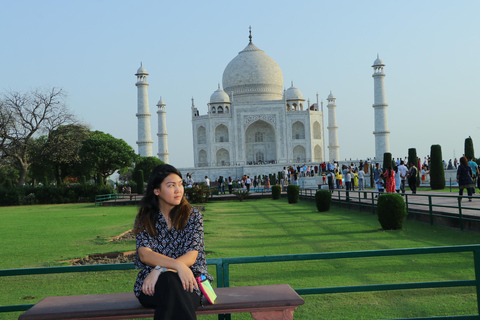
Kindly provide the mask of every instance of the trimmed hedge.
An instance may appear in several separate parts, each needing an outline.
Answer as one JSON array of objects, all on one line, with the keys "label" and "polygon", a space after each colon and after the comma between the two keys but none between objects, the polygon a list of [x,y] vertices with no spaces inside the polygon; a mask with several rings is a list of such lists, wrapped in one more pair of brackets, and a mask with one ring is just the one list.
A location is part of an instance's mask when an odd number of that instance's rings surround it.
[{"label": "trimmed hedge", "polygon": [[464,153],[466,158],[467,156],[467,160],[469,160],[475,158],[474,151],[473,141],[471,137],[465,139],[464,148]]},{"label": "trimmed hedge", "polygon": [[431,190],[439,190],[445,188],[445,174],[442,155],[441,146],[439,145],[432,145],[430,154],[431,156],[430,179]]},{"label": "trimmed hedge", "polygon": [[378,197],[377,208],[378,219],[381,225],[384,230],[394,230],[401,229],[403,225],[406,216],[406,212],[405,203],[403,198],[400,194],[392,193],[385,193],[387,194],[382,194]]},{"label": "trimmed hedge", "polygon": [[41,204],[56,204],[67,203],[90,202],[94,202],[96,195],[109,194],[114,193],[113,187],[108,185],[86,184],[63,184],[59,186],[29,186],[6,188],[0,188],[0,206],[22,205]]},{"label": "trimmed hedge", "polygon": [[275,200],[276,200],[280,199],[281,193],[281,186],[277,185],[273,185],[271,188],[272,192],[272,199]]},{"label": "trimmed hedge", "polygon": [[320,212],[325,212],[330,210],[332,196],[330,191],[326,190],[318,190],[315,195],[315,201],[317,209]]},{"label": "trimmed hedge", "polygon": [[287,193],[288,203],[298,203],[299,199],[299,191],[300,189],[298,185],[295,185],[291,184],[287,186]]}]

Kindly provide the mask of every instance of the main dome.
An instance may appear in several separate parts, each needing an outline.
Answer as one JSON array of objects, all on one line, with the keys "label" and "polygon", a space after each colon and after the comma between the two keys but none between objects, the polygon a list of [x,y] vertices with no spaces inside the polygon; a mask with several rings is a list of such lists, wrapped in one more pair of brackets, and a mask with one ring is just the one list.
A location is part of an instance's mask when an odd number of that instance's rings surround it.
[{"label": "main dome", "polygon": [[233,102],[244,101],[273,100],[282,99],[283,83],[283,74],[278,64],[262,50],[257,47],[251,42],[226,66],[223,75],[222,80],[224,91],[229,95],[233,92]]}]

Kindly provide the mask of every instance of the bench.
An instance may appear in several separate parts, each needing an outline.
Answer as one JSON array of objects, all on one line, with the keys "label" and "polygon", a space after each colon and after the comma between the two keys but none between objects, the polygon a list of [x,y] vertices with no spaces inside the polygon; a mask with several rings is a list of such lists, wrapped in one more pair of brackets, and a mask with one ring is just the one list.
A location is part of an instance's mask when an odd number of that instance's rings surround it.
[{"label": "bench", "polygon": [[[69,296],[46,297],[24,313],[19,316],[18,320],[66,320],[81,319],[98,320],[144,318],[153,318],[154,310],[142,306],[131,291],[130,293],[119,293]],[[197,309],[197,315],[212,314],[221,314],[250,312],[254,319],[259,320],[287,319],[292,320],[294,311],[298,306],[304,304],[304,300],[287,284],[271,285],[238,287],[216,288],[217,299],[215,304],[206,304]]]}]

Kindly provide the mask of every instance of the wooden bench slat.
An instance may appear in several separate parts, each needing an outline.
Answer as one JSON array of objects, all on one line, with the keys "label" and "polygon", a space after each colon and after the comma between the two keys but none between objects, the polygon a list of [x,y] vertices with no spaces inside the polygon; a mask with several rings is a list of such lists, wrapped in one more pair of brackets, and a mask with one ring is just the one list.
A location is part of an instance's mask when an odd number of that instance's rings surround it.
[{"label": "wooden bench slat", "polygon": [[[120,293],[49,297],[45,298],[20,316],[18,320],[66,320],[85,319],[96,320],[142,318],[153,317],[153,310],[141,306],[134,294],[130,293]],[[197,314],[216,314],[246,312],[282,311],[288,309],[295,309],[298,305],[302,305],[304,301],[288,284],[281,285],[252,286],[242,287],[216,288],[217,299],[214,305],[207,304],[197,310]]]}]

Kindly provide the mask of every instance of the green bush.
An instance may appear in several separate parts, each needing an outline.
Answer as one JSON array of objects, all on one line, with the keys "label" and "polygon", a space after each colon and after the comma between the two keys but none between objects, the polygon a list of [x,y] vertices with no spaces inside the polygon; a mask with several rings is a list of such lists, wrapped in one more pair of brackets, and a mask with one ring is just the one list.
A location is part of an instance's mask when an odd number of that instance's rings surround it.
[{"label": "green bush", "polygon": [[239,189],[233,192],[236,195],[240,202],[241,202],[246,198],[248,197],[250,193],[245,189]]},{"label": "green bush", "polygon": [[204,182],[200,185],[193,186],[190,188],[185,188],[185,192],[187,196],[187,199],[192,203],[203,203],[207,202],[211,191],[209,187],[208,188]]},{"label": "green bush", "polygon": [[271,187],[272,191],[272,199],[275,200],[280,199],[281,193],[281,186],[277,185],[274,185]]},{"label": "green bush", "polygon": [[315,200],[316,206],[319,212],[325,212],[330,210],[331,202],[331,192],[327,190],[318,190],[315,195]]},{"label": "green bush", "polygon": [[381,194],[378,199],[377,205],[377,209],[378,219],[381,225],[384,230],[396,230],[402,228],[406,216],[406,212],[405,203],[402,196],[400,194],[390,193],[385,194]]},{"label": "green bush", "polygon": [[387,152],[388,153],[384,153],[383,164],[382,169],[383,167],[384,171],[389,167],[393,169],[392,164],[392,154]]},{"label": "green bush", "polygon": [[475,158],[474,154],[474,150],[473,141],[471,137],[465,139],[464,147],[464,151],[465,157],[469,160]]},{"label": "green bush", "polygon": [[299,187],[300,186],[291,184],[287,186],[287,193],[288,203],[298,203],[299,199]]},{"label": "green bush", "polygon": [[430,154],[431,156],[430,179],[431,190],[439,190],[445,188],[445,174],[442,155],[441,146],[439,145],[432,145]]}]

